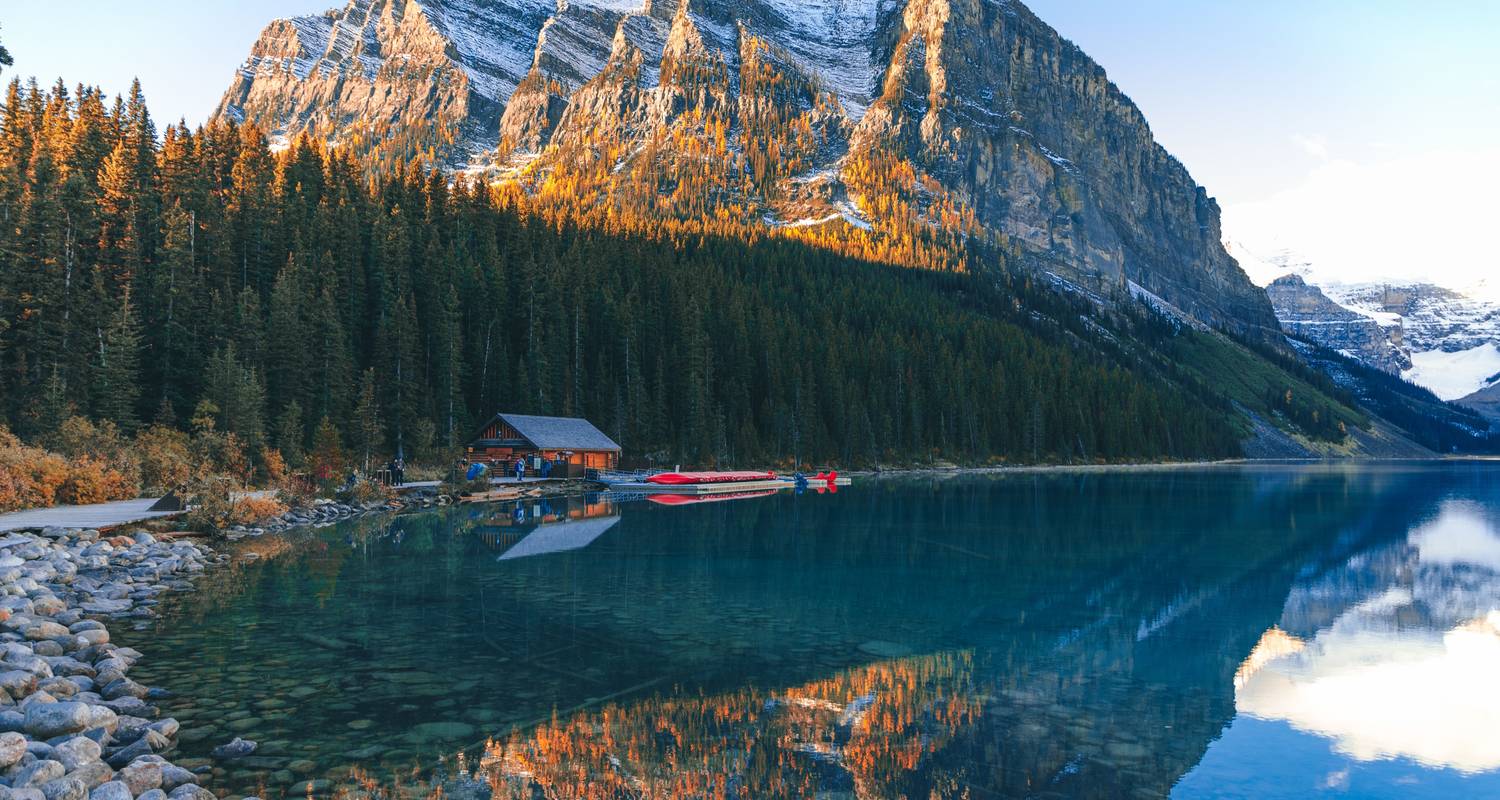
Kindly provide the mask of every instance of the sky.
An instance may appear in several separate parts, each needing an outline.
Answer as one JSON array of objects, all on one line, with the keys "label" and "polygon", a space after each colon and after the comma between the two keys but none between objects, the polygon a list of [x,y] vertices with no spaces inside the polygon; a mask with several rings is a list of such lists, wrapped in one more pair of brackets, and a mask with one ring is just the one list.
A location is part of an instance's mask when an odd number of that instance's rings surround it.
[{"label": "sky", "polygon": [[[1026,0],[1033,10],[1104,65],[1113,80],[1143,109],[1157,137],[1221,203],[1227,233],[1263,258],[1289,247],[1312,263],[1314,279],[1333,281],[1428,279],[1461,289],[1500,269],[1491,232],[1500,212],[1500,83],[1500,0]],[[155,0],[149,3],[79,0],[59,4],[28,0],[0,0],[0,37],[17,61],[12,73],[93,83],[118,93],[139,75],[159,124],[181,118],[197,124],[211,113],[261,28],[273,17],[321,11],[340,0]]]}]

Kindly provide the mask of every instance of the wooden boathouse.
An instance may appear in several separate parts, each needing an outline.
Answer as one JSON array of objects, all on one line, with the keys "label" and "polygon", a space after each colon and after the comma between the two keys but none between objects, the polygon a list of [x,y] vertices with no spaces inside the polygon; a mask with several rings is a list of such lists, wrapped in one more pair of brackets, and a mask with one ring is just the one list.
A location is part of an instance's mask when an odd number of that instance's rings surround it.
[{"label": "wooden boathouse", "polygon": [[506,472],[518,457],[525,459],[528,472],[539,470],[543,461],[553,462],[557,477],[583,477],[588,470],[606,470],[618,468],[621,451],[620,446],[585,419],[499,413],[487,423],[467,447],[467,459],[472,463],[484,463]]}]

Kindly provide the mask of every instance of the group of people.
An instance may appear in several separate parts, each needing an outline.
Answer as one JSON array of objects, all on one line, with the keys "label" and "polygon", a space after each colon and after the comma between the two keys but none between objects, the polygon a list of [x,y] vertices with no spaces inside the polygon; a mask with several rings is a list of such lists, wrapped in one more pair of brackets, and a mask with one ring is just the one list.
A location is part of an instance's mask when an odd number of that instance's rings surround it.
[{"label": "group of people", "polygon": [[[512,467],[517,481],[523,483],[526,471],[525,457],[517,457]],[[538,472],[541,479],[549,479],[552,473],[553,467],[553,461],[542,459]]]},{"label": "group of people", "polygon": [[[471,481],[479,479],[488,471],[488,466],[482,462],[476,462],[470,463],[460,462],[459,469],[465,475],[466,479]],[[527,471],[525,457],[517,457],[511,466],[511,470],[517,482],[523,482]],[[551,477],[554,466],[553,462],[549,460],[541,460],[537,473],[540,478],[545,480]]]}]

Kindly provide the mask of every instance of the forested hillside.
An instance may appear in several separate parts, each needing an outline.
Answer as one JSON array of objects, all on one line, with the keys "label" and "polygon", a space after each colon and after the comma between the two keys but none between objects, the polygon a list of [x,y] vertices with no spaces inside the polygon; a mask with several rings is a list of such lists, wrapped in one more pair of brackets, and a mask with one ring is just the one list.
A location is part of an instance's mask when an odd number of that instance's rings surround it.
[{"label": "forested hillside", "polygon": [[246,441],[277,446],[295,463],[326,418],[349,445],[424,454],[464,441],[474,422],[498,409],[588,416],[621,441],[629,458],[725,463],[800,459],[838,462],[1151,459],[1233,455],[1239,447],[1227,403],[1205,388],[1184,391],[1143,363],[1106,351],[1116,337],[1052,292],[1031,290],[998,263],[981,273],[931,272],[880,266],[789,240],[727,240],[702,231],[622,231],[539,210],[519,197],[412,167],[396,179],[371,182],[361,165],[308,139],[274,155],[256,127],[216,123],[196,131],[172,125],[159,138],[140,91],[111,104],[94,89],[38,91],[11,83],[0,123],[0,358],[5,419],[24,437],[43,435],[73,411],[114,422],[127,431],[151,421],[181,424],[205,408]]}]

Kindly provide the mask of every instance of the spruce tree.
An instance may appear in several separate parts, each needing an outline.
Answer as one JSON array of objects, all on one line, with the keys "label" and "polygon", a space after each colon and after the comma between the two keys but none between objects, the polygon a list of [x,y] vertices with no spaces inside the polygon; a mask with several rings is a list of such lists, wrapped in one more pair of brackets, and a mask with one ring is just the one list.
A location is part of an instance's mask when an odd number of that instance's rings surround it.
[{"label": "spruce tree", "polygon": [[364,372],[361,379],[353,427],[355,445],[361,457],[362,472],[369,474],[371,466],[371,459],[381,445],[384,432],[381,407],[376,388],[376,371],[372,368]]},{"label": "spruce tree", "polygon": [[126,287],[112,319],[98,330],[96,356],[91,372],[93,383],[91,390],[93,411],[97,417],[111,421],[124,431],[133,431],[138,420],[136,407],[140,394],[140,372],[138,367],[140,336],[135,309],[131,302],[130,289]]}]

